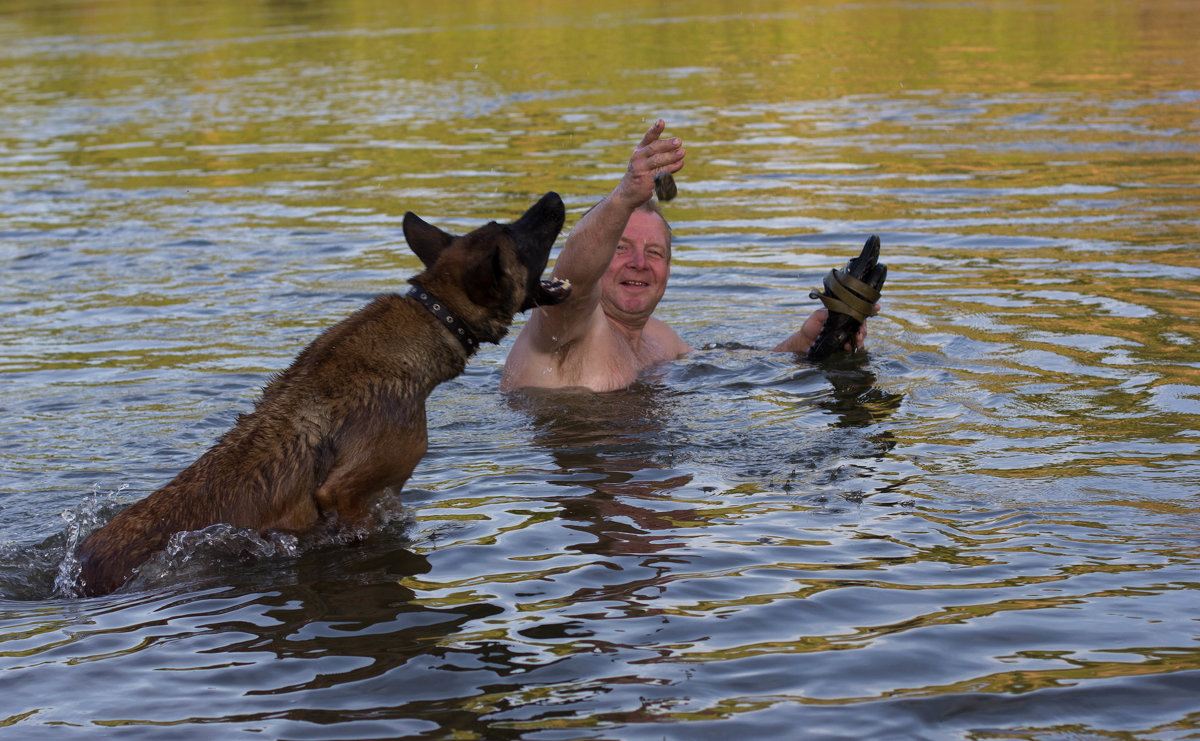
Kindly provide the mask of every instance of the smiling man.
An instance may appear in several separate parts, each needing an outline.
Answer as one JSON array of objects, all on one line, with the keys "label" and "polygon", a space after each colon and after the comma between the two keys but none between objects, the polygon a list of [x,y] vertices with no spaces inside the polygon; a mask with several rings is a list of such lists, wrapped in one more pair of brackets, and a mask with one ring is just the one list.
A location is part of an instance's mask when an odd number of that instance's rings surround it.
[{"label": "smiling man", "polygon": [[[653,196],[655,174],[662,171],[675,173],[683,167],[685,151],[679,138],[660,139],[666,123],[660,119],[652,126],[635,149],[624,176],[612,192],[582,217],[569,235],[552,273],[554,277],[571,281],[572,295],[559,305],[534,309],[508,356],[501,384],[503,389],[580,387],[599,392],[623,388],[634,382],[641,372],[655,364],[680,357],[693,349],[668,326],[651,315],[664,294],[670,273],[671,231]],[[799,330],[774,349],[783,352],[805,352],[818,335],[827,312],[819,308]],[[866,331],[860,330],[860,347]]]}]

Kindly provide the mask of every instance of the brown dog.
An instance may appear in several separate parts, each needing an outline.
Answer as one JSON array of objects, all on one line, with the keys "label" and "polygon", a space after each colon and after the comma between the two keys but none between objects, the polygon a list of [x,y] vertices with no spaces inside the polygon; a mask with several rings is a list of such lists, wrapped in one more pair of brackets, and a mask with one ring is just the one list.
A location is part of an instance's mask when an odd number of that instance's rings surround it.
[{"label": "brown dog", "polygon": [[550,192],[511,225],[489,224],[458,238],[406,213],[403,223],[405,238],[427,269],[409,281],[414,287],[407,296],[385,294],[318,336],[287,369],[270,381],[252,412],[244,415],[212,448],[163,487],[125,510],[85,539],[76,550],[81,566],[79,586],[86,595],[107,594],[122,585],[147,558],[164,547],[172,534],[224,523],[260,531],[307,532],[319,523],[353,526],[364,522],[371,504],[386,488],[400,489],[427,450],[425,399],[437,385],[460,374],[480,341],[497,342],[506,334],[516,312],[565,300],[571,288],[565,282],[540,280],[554,242],[564,223],[564,205],[557,194]]}]

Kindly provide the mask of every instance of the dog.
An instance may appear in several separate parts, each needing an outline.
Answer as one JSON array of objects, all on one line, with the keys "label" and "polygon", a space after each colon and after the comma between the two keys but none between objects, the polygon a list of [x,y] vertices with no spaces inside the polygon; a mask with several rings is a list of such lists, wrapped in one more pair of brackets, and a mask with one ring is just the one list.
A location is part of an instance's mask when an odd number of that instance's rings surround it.
[{"label": "dog", "polygon": [[241,528],[302,534],[322,525],[337,528],[363,526],[373,503],[385,489],[400,490],[427,449],[425,400],[437,385],[459,375],[481,342],[499,343],[518,312],[562,302],[571,293],[568,281],[541,280],[552,247],[565,221],[562,198],[550,191],[511,224],[489,223],[463,236],[452,235],[408,212],[403,219],[404,238],[426,268],[408,281],[413,285],[407,295],[385,294],[322,333],[264,388],[261,398],[215,445],[163,487],[127,508],[82,541],[74,551],[81,567],[76,587],[86,596],[107,594],[122,586],[149,557],[164,548],[172,534],[223,522]]}]

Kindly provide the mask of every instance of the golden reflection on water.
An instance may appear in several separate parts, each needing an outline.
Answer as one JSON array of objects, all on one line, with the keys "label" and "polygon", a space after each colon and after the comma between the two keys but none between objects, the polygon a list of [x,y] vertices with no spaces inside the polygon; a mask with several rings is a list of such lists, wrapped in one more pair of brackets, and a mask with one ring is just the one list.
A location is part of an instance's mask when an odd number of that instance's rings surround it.
[{"label": "golden reflection on water", "polygon": [[[657,8],[613,8],[595,3],[463,2],[435,10],[418,3],[319,2],[297,4],[194,2],[29,5],[6,17],[14,38],[30,38],[23,55],[4,64],[6,77],[35,84],[8,86],[28,101],[66,96],[80,100],[79,120],[68,122],[69,164],[97,187],[263,188],[273,183],[306,182],[292,200],[396,215],[396,194],[429,195],[445,205],[454,189],[422,179],[446,171],[463,173],[482,193],[524,194],[564,185],[585,204],[607,188],[608,176],[591,180],[587,167],[611,175],[628,149],[631,123],[665,113],[695,148],[686,176],[715,181],[788,162],[862,165],[900,177],[989,172],[991,181],[1028,180],[1034,168],[1039,185],[1113,183],[1107,163],[1084,160],[1066,168],[1041,167],[1050,159],[1076,159],[1019,147],[1038,114],[1038,94],[1083,93],[1071,117],[1098,142],[1118,136],[1123,114],[1104,105],[1136,91],[1191,89],[1200,63],[1194,16],[1179,2],[1133,4],[1060,3],[1034,8],[1027,4],[806,3],[681,2],[666,19]],[[949,154],[920,162],[886,144],[915,133],[909,120],[887,123],[889,114],[927,116],[920,108],[862,106],[861,123],[881,146],[853,147],[854,131],[825,129],[826,110],[804,104],[874,96],[904,100],[930,92],[952,100],[958,94],[998,95],[998,103],[957,132],[932,121],[926,134]],[[1162,185],[1192,183],[1196,166],[1147,155],[1144,167],[1129,159],[1120,165],[1164,173]],[[1136,112],[1163,132],[1178,129],[1196,111],[1194,105]],[[855,216],[885,213],[896,204],[876,195],[844,205]],[[977,151],[979,129],[996,129],[987,139],[1007,151]],[[721,219],[732,209],[719,201],[702,204],[710,218]],[[744,209],[755,194],[735,190],[723,198]],[[471,216],[491,213],[491,203],[460,205]],[[1037,201],[999,205],[1005,211],[1039,207]],[[747,143],[754,131],[767,138],[762,146]],[[0,94],[0,108],[14,103],[10,92]]]}]

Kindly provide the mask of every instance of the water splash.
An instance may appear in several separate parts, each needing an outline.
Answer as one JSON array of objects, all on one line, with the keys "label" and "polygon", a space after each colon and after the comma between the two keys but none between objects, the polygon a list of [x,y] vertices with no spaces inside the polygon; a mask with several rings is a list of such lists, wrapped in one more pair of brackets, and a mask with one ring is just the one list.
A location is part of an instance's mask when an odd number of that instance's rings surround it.
[{"label": "water splash", "polygon": [[53,587],[53,594],[57,596],[70,597],[78,597],[82,595],[78,587],[81,565],[76,555],[76,548],[83,538],[106,523],[115,514],[114,509],[118,504],[118,495],[128,489],[127,485],[123,485],[114,491],[101,492],[98,484],[93,484],[91,495],[75,507],[63,511],[61,515],[66,524],[62,558],[58,566]]},{"label": "water splash", "polygon": [[[312,548],[335,544],[350,544],[381,533],[400,534],[413,524],[413,514],[398,495],[384,495],[372,508],[368,523],[353,527],[334,521],[305,536],[279,532],[260,533],[221,522],[199,530],[174,533],[164,548],[139,567],[126,589],[148,589],[220,575],[226,567],[249,568],[266,563],[272,566],[299,557]],[[110,521],[124,506],[118,495],[128,487],[123,486],[114,491],[102,492],[97,486],[78,506],[61,512],[66,528],[42,544],[5,559],[17,563],[50,561],[44,569],[16,567],[12,577],[0,584],[0,593],[8,597],[42,599],[48,596],[78,598],[83,596],[77,584],[81,566],[75,552],[77,545],[92,532]],[[37,585],[49,579],[38,576],[38,572],[52,569],[55,573],[51,594],[47,595],[47,587]]]},{"label": "water splash", "polygon": [[169,540],[165,548],[140,566],[130,583],[142,588],[178,583],[221,573],[222,567],[234,564],[244,567],[269,560],[295,558],[302,550],[299,537],[291,534],[274,532],[261,535],[251,528],[240,528],[224,523],[218,523],[202,529],[175,533]]}]

